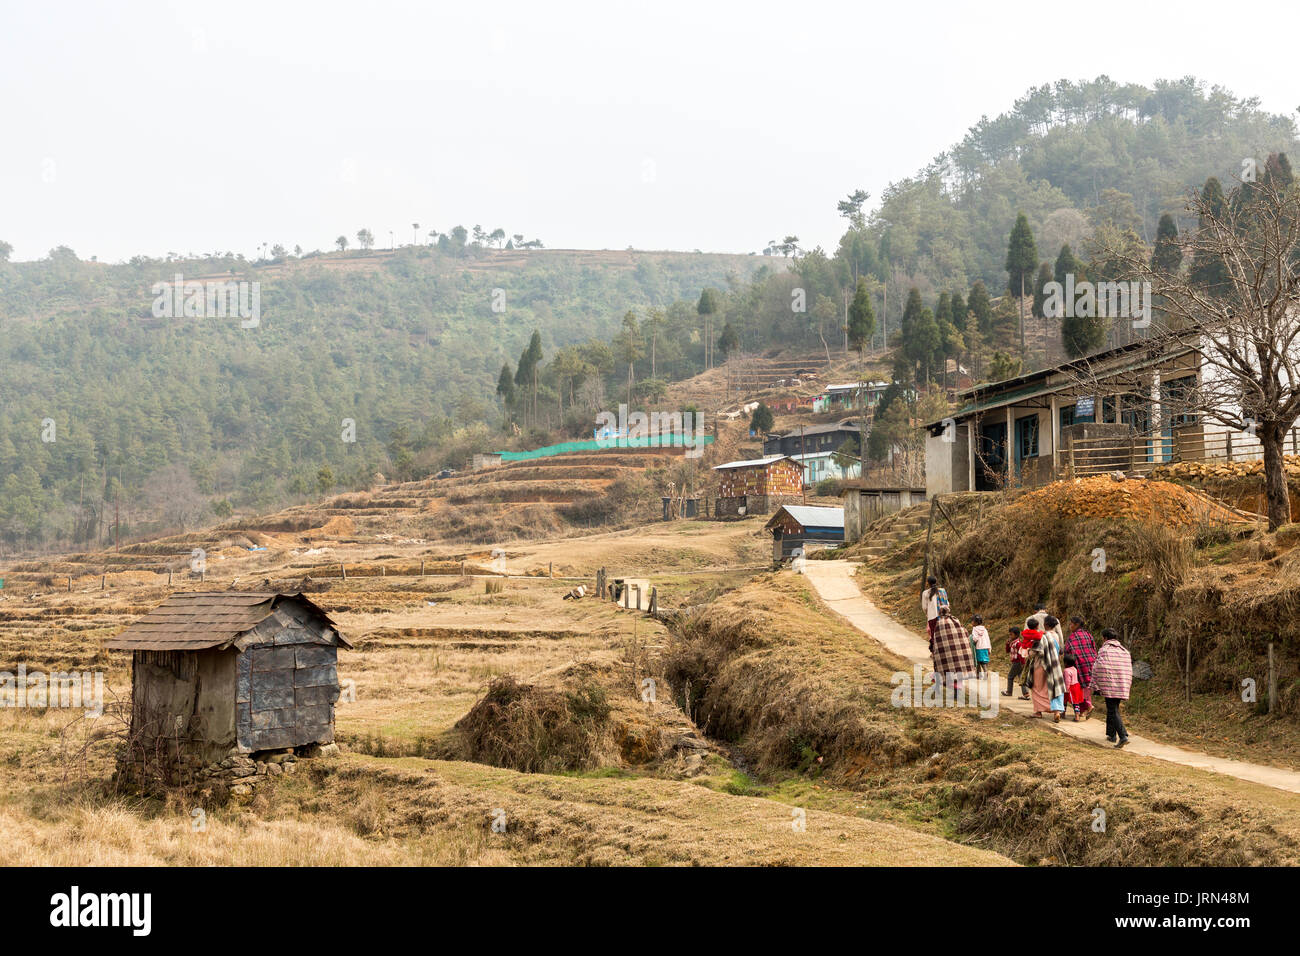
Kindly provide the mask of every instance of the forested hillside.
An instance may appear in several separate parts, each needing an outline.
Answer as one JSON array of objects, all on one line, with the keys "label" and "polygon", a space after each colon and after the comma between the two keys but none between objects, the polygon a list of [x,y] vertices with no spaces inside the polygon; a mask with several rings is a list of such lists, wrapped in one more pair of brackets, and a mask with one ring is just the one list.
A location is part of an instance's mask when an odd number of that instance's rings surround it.
[{"label": "forested hillside", "polygon": [[[267,507],[297,496],[369,484],[375,472],[410,476],[421,449],[462,441],[486,448],[503,443],[495,372],[538,331],[545,350],[588,337],[613,335],[627,312],[697,297],[705,286],[739,284],[769,260],[764,257],[645,252],[498,251],[472,245],[458,248],[406,247],[395,252],[276,258],[253,263],[234,258],[165,261],[139,259],[118,266],[79,260],[71,249],[58,249],[39,262],[0,264],[0,539],[10,547],[106,538],[119,509],[126,534],[155,527],[192,525],[237,507]],[[153,284],[213,275],[260,283],[260,322],[244,329],[238,318],[155,318]],[[689,375],[692,356],[681,356],[675,372]]]},{"label": "forested hillside", "polygon": [[1172,213],[1181,232],[1194,224],[1183,212],[1187,194],[1213,175],[1225,182],[1242,174],[1244,160],[1296,149],[1296,128],[1291,118],[1262,112],[1256,102],[1190,78],[1157,82],[1151,87],[1117,83],[1105,76],[1082,82],[1063,80],[1031,89],[1006,112],[992,119],[983,116],[964,138],[915,175],[892,183],[875,211],[846,232],[837,254],[889,288],[888,319],[892,330],[899,322],[909,286],[917,286],[927,299],[939,291],[983,281],[995,294],[1006,285],[1005,261],[1008,235],[1018,213],[1025,213],[1044,258],[1054,258],[1064,243],[1081,253],[1095,226],[1094,210],[1106,206],[1108,190],[1133,207],[1135,231],[1144,242],[1153,244],[1161,214]]},{"label": "forested hillside", "polygon": [[[257,263],[230,256],[107,265],[82,261],[65,247],[34,263],[0,263],[0,542],[13,547],[98,539],[119,500],[128,529],[190,525],[235,507],[267,507],[291,498],[369,484],[377,471],[391,478],[421,477],[444,465],[462,468],[471,451],[589,434],[596,412],[628,399],[653,406],[668,386],[741,353],[787,348],[805,353],[892,348],[897,385],[877,414],[870,453],[882,460],[962,375],[986,380],[1113,342],[1116,330],[1098,321],[1076,329],[1042,316],[1040,281],[1069,272],[1094,279],[1113,278],[1117,244],[1141,256],[1198,224],[1184,210],[1188,192],[1232,182],[1250,160],[1271,161],[1288,177],[1285,154],[1297,148],[1294,121],[1189,77],[1142,87],[1101,78],[1036,87],[994,119],[982,118],[963,139],[918,173],[890,185],[878,202],[859,189],[838,204],[847,228],[834,250],[804,249],[793,235],[753,256],[541,250],[535,240],[500,249],[506,234],[456,229],[430,243],[376,254],[368,229],[357,234],[364,251],[289,256],[278,246]],[[261,283],[261,324],[243,329],[237,319],[157,318],[151,286],[181,274]],[[1007,291],[1023,277],[1029,305]]]},{"label": "forested hillside", "polygon": [[[796,235],[769,245],[768,254],[793,254],[790,269],[703,297],[694,310],[712,323],[715,356],[784,346],[831,351],[861,347],[890,348],[897,385],[878,411],[869,454],[881,462],[906,439],[917,419],[935,418],[947,386],[963,381],[1006,378],[1023,370],[1127,341],[1133,326],[1103,317],[1056,319],[1044,315],[1044,284],[1073,273],[1077,280],[1118,281],[1122,258],[1149,259],[1159,242],[1167,258],[1181,233],[1194,232],[1199,222],[1185,208],[1191,192],[1228,190],[1242,173],[1291,177],[1285,153],[1297,144],[1293,120],[1261,111],[1256,103],[1190,77],[1146,86],[1115,83],[1104,76],[1091,81],[1062,81],[1032,89],[997,119],[983,118],[955,145],[914,176],[891,184],[877,203],[864,190],[854,190],[837,205],[848,226],[834,251],[800,249]],[[613,386],[621,369],[632,393],[652,402],[661,389],[646,359],[696,321],[685,302],[647,325],[631,317],[608,347],[603,340],[576,347],[539,371],[531,354],[502,372],[500,392],[510,398],[522,382],[535,380],[556,386],[543,406],[557,420],[564,380],[600,377]],[[538,417],[538,404],[530,392],[525,401],[515,393],[506,410],[525,423]],[[577,394],[564,417],[578,420],[597,405]]]}]

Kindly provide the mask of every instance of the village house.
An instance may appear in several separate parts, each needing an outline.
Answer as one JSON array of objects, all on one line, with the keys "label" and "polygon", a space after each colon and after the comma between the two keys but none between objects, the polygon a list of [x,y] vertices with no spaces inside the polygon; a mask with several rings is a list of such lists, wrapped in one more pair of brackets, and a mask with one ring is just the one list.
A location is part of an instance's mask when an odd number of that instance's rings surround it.
[{"label": "village house", "polygon": [[340,695],[336,650],[351,647],[327,614],[300,593],[228,592],[178,592],[104,644],[107,648],[132,651],[132,712],[127,759],[127,773],[170,781],[211,776],[242,776],[253,771],[249,756],[334,742],[334,705]]},{"label": "village house", "polygon": [[837,546],[845,541],[844,510],[838,507],[795,505],[782,505],[764,527],[773,535],[773,560],[777,564],[790,557],[797,548],[805,554],[815,549]]},{"label": "village house", "polygon": [[718,474],[719,484],[715,515],[722,516],[769,513],[773,507],[802,496],[803,486],[800,466],[787,455],[774,455],[758,459],[729,462],[712,468]]},{"label": "village house", "polygon": [[958,392],[963,405],[943,419],[926,424],[926,489],[929,496],[967,490],[995,490],[1010,486],[1035,486],[1070,475],[1094,474],[1109,471],[1144,472],[1169,461],[1258,456],[1260,444],[1252,435],[1230,428],[1201,413],[1189,397],[1205,389],[1215,370],[1192,345],[1170,338],[1140,340],[1080,359],[999,382],[978,385]]},{"label": "village house", "polygon": [[792,456],[835,452],[848,440],[857,442],[859,434],[858,423],[853,419],[847,418],[836,423],[801,426],[782,433],[766,435],[763,442],[763,455],[781,455]]},{"label": "village house", "polygon": [[[815,413],[839,409],[852,410],[858,408],[864,402],[867,409],[874,408],[879,402],[884,393],[889,387],[889,383],[880,381],[830,385],[820,394],[814,398],[812,407]],[[861,389],[861,398],[858,396]]]},{"label": "village house", "polygon": [[797,454],[789,456],[802,468],[804,486],[812,486],[825,479],[841,479],[858,478],[861,474],[861,462],[856,458],[843,462],[837,461],[835,452],[824,451],[805,455]]}]

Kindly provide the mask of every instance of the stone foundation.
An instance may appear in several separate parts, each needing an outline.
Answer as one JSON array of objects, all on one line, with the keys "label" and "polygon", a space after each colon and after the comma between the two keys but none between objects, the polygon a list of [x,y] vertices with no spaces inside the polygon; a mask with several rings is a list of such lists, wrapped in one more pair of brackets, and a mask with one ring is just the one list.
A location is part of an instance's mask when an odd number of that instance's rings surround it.
[{"label": "stone foundation", "polygon": [[198,788],[216,785],[227,788],[234,798],[249,797],[260,780],[295,773],[298,760],[339,754],[338,744],[314,744],[248,753],[232,747],[219,761],[205,761],[195,753],[173,754],[164,759],[144,759],[137,753],[133,759],[121,758],[114,780],[132,789],[148,793],[170,788]]}]

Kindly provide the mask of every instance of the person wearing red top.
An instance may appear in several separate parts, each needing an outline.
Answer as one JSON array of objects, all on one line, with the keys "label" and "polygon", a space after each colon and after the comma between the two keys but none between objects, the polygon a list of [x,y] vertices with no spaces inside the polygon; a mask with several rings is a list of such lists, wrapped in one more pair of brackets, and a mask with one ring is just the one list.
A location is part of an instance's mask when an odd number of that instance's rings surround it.
[{"label": "person wearing red top", "polygon": [[[1004,646],[1011,659],[1006,692],[1002,692],[1002,696],[1011,696],[1015,680],[1018,675],[1022,675],[1032,642],[1025,641],[1022,630],[1012,624],[1009,628],[1009,636]],[[1022,677],[1021,688],[1023,699],[1029,699],[1027,687]]]}]

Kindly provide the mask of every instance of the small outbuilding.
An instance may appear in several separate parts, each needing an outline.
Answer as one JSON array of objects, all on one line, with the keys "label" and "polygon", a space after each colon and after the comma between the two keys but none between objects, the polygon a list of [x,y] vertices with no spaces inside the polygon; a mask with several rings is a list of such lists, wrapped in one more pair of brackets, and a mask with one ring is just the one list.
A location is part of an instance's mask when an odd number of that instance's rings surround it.
[{"label": "small outbuilding", "polygon": [[844,509],[838,507],[787,505],[781,507],[765,526],[773,538],[773,559],[777,563],[791,557],[795,549],[802,548],[806,554],[810,549],[838,546],[844,542]]},{"label": "small outbuilding", "polygon": [[337,649],[351,647],[327,614],[302,594],[226,591],[177,593],[110,640],[106,648],[132,651],[132,710],[129,759],[139,771],[158,766],[169,780],[179,770],[228,765],[261,752],[333,743],[334,706],[340,695]]},{"label": "small outbuilding", "polygon": [[927,498],[926,488],[899,486],[886,487],[869,486],[860,481],[846,481],[841,489],[841,498],[843,505],[845,540],[850,543],[860,540],[866,527],[877,518],[887,514],[891,514],[925,502]]},{"label": "small outbuilding", "polygon": [[802,471],[799,465],[787,455],[773,455],[764,458],[729,462],[712,468],[718,473],[719,485],[716,515],[766,514],[786,500],[801,496],[803,491]]}]

